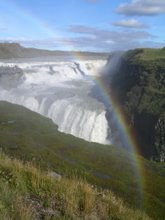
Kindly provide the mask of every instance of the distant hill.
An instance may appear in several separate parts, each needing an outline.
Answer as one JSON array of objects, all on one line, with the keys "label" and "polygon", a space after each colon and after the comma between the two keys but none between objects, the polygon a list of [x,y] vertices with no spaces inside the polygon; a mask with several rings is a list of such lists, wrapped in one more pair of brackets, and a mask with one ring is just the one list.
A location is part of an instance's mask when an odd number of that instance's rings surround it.
[{"label": "distant hill", "polygon": [[116,70],[115,68],[112,74],[109,69],[109,80],[104,83],[108,82],[110,90],[112,90],[118,100],[119,103],[122,107],[128,114],[130,121],[130,125],[135,131],[138,138],[140,149],[143,155],[147,158],[156,160],[161,161],[165,161],[165,48],[159,49],[144,49],[140,49],[130,50],[120,56]]},{"label": "distant hill", "polygon": [[[140,157],[138,157],[138,164],[141,164],[142,168],[141,172],[144,181],[142,186],[140,179],[142,178],[137,175],[135,166],[134,155],[130,154],[126,150],[111,146],[102,145],[88,142],[60,132],[57,130],[57,126],[50,120],[21,106],[1,101],[0,104],[0,145],[1,151],[13,158],[17,158],[24,162],[26,161],[30,161],[42,170],[50,170],[58,173],[65,177],[72,179],[84,179],[93,185],[99,187],[112,190],[115,194],[123,199],[125,205],[142,210],[155,219],[163,220],[165,207],[164,201],[165,189],[165,177],[164,179],[165,167],[161,164],[147,161]],[[3,168],[9,175],[19,179],[20,175],[10,174],[13,165],[5,165],[9,168]],[[27,188],[33,191],[34,189],[28,179],[30,174],[27,171],[27,177],[23,175],[27,182]],[[40,187],[43,189],[37,188],[39,195],[44,196],[44,188]],[[50,190],[48,185],[48,191],[52,195]]]},{"label": "distant hill", "polygon": [[32,58],[37,57],[56,56],[75,56],[75,57],[79,56],[93,58],[107,58],[109,54],[105,53],[99,53],[89,52],[71,51],[55,51],[47,50],[32,48],[26,48],[17,43],[0,43],[0,59],[4,59],[21,58]]}]

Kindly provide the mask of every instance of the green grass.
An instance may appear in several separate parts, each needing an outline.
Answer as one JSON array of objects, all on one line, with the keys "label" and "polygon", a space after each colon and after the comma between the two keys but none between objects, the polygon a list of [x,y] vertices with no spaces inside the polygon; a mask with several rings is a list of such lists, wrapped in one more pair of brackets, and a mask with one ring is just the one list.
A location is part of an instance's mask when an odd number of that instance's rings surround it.
[{"label": "green grass", "polygon": [[15,159],[12,160],[0,152],[0,219],[8,220],[11,219],[23,220],[42,219],[92,219],[101,219],[124,220],[129,219],[140,220],[149,220],[150,218],[144,213],[134,209],[131,209],[125,205],[122,199],[115,197],[111,191],[107,190],[99,190],[86,182],[82,180],[78,180],[62,178],[61,180],[57,180],[51,177],[48,172],[44,172],[39,169],[37,169],[29,163],[23,165],[21,162]]},{"label": "green grass", "polygon": [[155,60],[159,60],[164,59],[165,55],[165,48],[160,49],[152,48],[141,48],[139,49],[130,50],[125,54],[123,55],[127,57],[128,58],[136,58],[136,60],[149,61]]},{"label": "green grass", "polygon": [[72,136],[58,132],[57,127],[48,119],[23,107],[4,102],[0,102],[0,146],[3,152],[14,158],[17,158],[23,161],[32,161],[33,164],[43,170],[52,170],[71,180],[76,178],[78,181],[83,179],[85,181],[101,189],[109,189],[122,198],[124,203],[133,208],[142,210],[155,219],[164,219],[165,210],[165,205],[164,201],[165,189],[165,165],[148,161],[138,156],[138,163],[142,163],[142,170],[144,182],[143,187],[143,196],[141,197],[139,190],[139,176],[136,176],[134,164],[134,156],[123,149],[121,149],[111,146],[107,146],[94,143],[90,143]]},{"label": "green grass", "polygon": [[165,48],[159,49],[147,48],[145,49],[144,49],[143,53],[140,57],[140,59],[147,60],[163,59],[164,59],[165,55]]}]

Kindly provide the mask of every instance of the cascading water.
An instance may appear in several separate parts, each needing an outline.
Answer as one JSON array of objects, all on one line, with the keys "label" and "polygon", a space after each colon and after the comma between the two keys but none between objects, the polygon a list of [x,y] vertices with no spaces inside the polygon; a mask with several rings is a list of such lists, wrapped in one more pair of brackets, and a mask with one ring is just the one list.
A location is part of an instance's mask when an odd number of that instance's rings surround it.
[{"label": "cascading water", "polygon": [[106,62],[105,60],[77,61],[53,61],[42,62],[33,60],[29,62],[19,61],[12,63],[13,62],[0,63],[0,100],[5,100],[13,103],[22,105],[47,117],[51,118],[55,124],[57,124],[60,131],[71,134],[89,141],[101,143],[110,143],[107,139],[109,130],[106,118],[106,111],[104,105],[96,99],[90,96],[90,92],[94,85],[94,82],[91,76],[95,74],[98,69],[104,66]]}]

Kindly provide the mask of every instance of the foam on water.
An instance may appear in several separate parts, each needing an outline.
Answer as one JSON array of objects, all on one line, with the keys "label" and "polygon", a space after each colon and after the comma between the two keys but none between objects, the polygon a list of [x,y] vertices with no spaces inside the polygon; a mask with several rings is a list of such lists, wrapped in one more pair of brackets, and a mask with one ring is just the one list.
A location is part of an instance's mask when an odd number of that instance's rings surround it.
[{"label": "foam on water", "polygon": [[31,62],[1,63],[0,65],[13,67],[16,65],[23,70],[23,74],[21,83],[15,87],[7,89],[3,87],[0,80],[0,100],[5,100],[14,103],[22,105],[32,110],[52,119],[54,123],[58,125],[58,129],[63,132],[71,134],[89,141],[107,144],[108,142],[107,138],[108,126],[105,114],[106,114],[104,105],[89,95],[94,83],[89,77],[96,74],[96,70],[97,70],[105,65],[105,60],[93,60],[91,61],[70,61],[62,62],[64,61],[54,62]]}]

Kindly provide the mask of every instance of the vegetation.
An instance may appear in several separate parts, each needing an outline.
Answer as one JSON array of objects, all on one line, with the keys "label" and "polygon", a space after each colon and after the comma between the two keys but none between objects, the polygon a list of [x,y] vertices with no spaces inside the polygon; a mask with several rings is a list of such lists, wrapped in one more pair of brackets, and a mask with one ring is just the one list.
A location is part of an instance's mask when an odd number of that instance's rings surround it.
[{"label": "vegetation", "polygon": [[[135,161],[135,155],[123,149],[112,146],[107,146],[94,143],[90,143],[66,134],[60,133],[51,120],[46,118],[23,107],[5,102],[0,102],[0,152],[0,219],[117,219],[147,219],[151,218],[156,219],[163,220],[165,215],[165,203],[164,199],[165,191],[165,164],[146,160],[139,155]],[[126,52],[121,58],[120,64],[111,79],[111,86],[121,106],[128,115],[130,119],[130,124],[137,133],[140,146],[144,156],[148,158],[155,158],[160,161],[164,161],[165,155],[165,119],[164,110],[165,104],[164,100],[165,88],[165,48],[161,49],[137,49]],[[67,55],[67,52],[49,51],[40,51],[42,50],[24,48],[17,44],[6,44],[0,44],[0,58],[5,59],[57,55]],[[61,174],[62,178],[59,182],[52,174],[56,173]],[[10,87],[10,83],[5,85],[6,88]],[[137,169],[137,164],[140,165],[140,170]]]},{"label": "vegetation", "polygon": [[137,49],[133,50],[129,50],[125,55],[125,57],[134,58],[141,60],[143,60],[144,62],[144,60],[148,61],[157,60],[164,59],[165,55],[165,47],[161,49],[147,48]]},{"label": "vegetation", "polygon": [[160,49],[139,49],[131,50],[127,52],[122,55],[120,63],[119,68],[115,70],[110,83],[111,84],[111,88],[115,94],[121,106],[121,108],[125,109],[130,119],[130,124],[136,133],[141,147],[141,151],[143,155],[147,158],[161,161],[165,161],[165,133],[164,135],[165,127],[165,113],[164,115],[165,104],[165,48]]},{"label": "vegetation", "polygon": [[[80,181],[84,188],[88,188],[86,184],[81,182],[87,181],[90,184],[94,185],[94,189],[96,188],[105,190],[110,189],[117,196],[122,198],[125,206],[144,211],[151,217],[155,219],[163,219],[165,207],[164,200],[165,190],[164,186],[165,182],[164,173],[165,175],[165,167],[163,163],[161,164],[147,161],[139,156],[138,159],[138,164],[141,164],[142,169],[140,174],[144,177],[143,185],[139,185],[139,176],[136,172],[136,165],[134,159],[134,155],[122,149],[111,146],[100,145],[95,143],[90,143],[72,136],[58,132],[57,127],[53,124],[51,120],[46,118],[23,107],[5,102],[0,102],[0,144],[1,150],[10,156],[10,158],[18,158],[24,162],[29,161],[41,170],[46,171],[50,170],[61,174],[64,179],[66,178],[68,182],[67,189],[74,179],[78,185]],[[142,194],[139,187],[143,187]],[[68,193],[73,191],[71,188]],[[93,203],[96,205],[94,211],[98,203]],[[11,187],[11,194],[13,190]],[[118,216],[118,219],[122,218]],[[96,200],[97,196],[94,197]],[[62,182],[60,184],[62,187]],[[88,187],[92,190],[90,186]]]},{"label": "vegetation", "polygon": [[119,219],[117,220],[134,219],[149,220],[150,218],[142,212],[126,207],[121,199],[115,197],[111,191],[107,190],[99,190],[91,185],[81,180],[72,180],[64,178],[57,180],[54,177],[50,176],[48,172],[44,172],[36,168],[30,163],[23,164],[19,161],[15,159],[11,159],[0,152],[0,192],[1,190],[0,199],[0,219],[8,220],[9,219],[25,220],[40,219],[76,219]]}]

